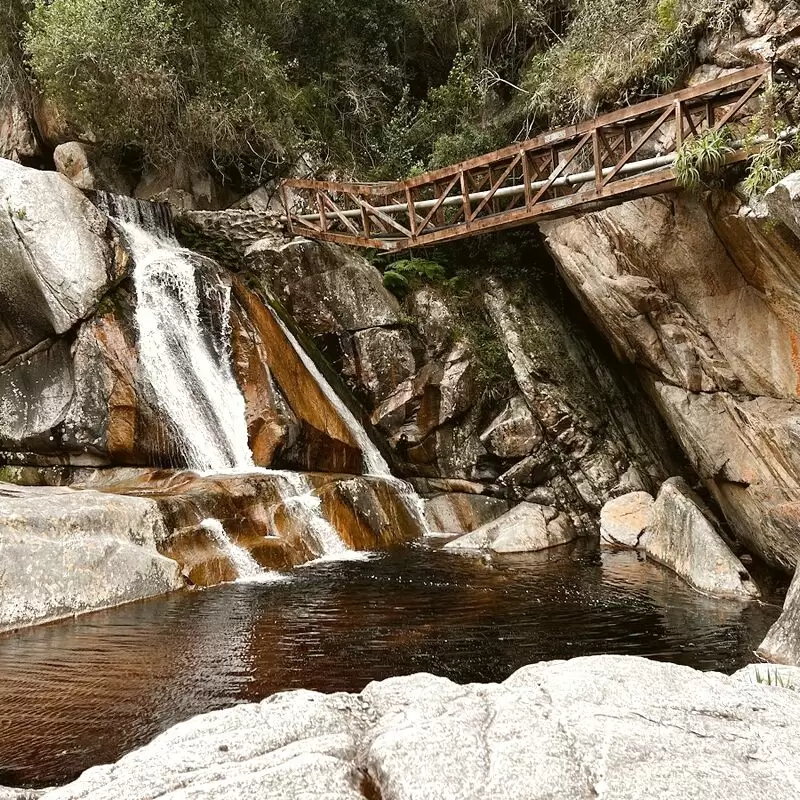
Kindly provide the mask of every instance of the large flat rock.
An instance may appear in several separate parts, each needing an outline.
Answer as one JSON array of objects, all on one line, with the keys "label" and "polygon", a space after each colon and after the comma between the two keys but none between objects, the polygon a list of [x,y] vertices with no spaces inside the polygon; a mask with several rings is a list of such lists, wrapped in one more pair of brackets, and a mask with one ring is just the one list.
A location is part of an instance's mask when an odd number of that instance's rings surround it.
[{"label": "large flat rock", "polygon": [[546,662],[522,668],[503,683],[460,686],[442,678],[420,674],[371,683],[360,695],[326,695],[305,691],[279,694],[253,705],[241,705],[183,722],[113,765],[93,768],[72,784],[44,793],[46,800],[147,800],[157,797],[215,800],[243,798],[353,800],[379,797],[383,800],[532,800],[540,798],[631,800],[670,798],[676,800],[783,800],[800,793],[800,748],[796,733],[800,720],[800,696],[794,691],[634,657],[598,656],[563,662]]},{"label": "large flat rock", "polygon": [[113,496],[98,492],[53,488],[22,488],[0,483],[0,631],[43,622],[162,594],[182,587],[184,583],[177,563],[159,554],[157,547],[166,537],[162,519],[155,501],[142,498]]}]

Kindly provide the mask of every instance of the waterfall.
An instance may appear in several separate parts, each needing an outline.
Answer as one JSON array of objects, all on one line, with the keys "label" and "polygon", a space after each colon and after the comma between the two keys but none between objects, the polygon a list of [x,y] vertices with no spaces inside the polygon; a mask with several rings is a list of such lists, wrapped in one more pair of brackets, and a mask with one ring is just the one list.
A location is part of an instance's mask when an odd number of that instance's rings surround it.
[{"label": "waterfall", "polygon": [[423,501],[408,482],[393,476],[386,461],[361,424],[329,383],[312,359],[277,313],[270,307],[269,309],[300,359],[344,423],[363,455],[365,472],[370,475],[378,476],[393,484],[406,507],[424,531],[428,531]]},{"label": "waterfall", "polygon": [[203,520],[200,524],[200,528],[206,531],[215,541],[233,566],[239,579],[253,579],[265,574],[265,571],[245,549],[236,545],[229,537],[220,521],[216,519],[210,518]]},{"label": "waterfall", "polygon": [[[306,477],[300,473],[268,469],[268,473],[279,478],[281,485],[280,493],[282,504],[292,516],[299,520],[313,538],[319,555],[325,557],[334,557],[352,552],[343,541],[336,530],[322,515],[321,500]],[[273,508],[271,523],[274,530],[275,526],[275,508]]]},{"label": "waterfall", "polygon": [[[175,237],[170,211],[164,204],[140,202],[132,198],[97,192],[93,200],[114,220],[124,235],[134,263],[133,279],[136,292],[135,318],[139,336],[139,358],[141,370],[187,467],[202,474],[235,471],[270,473],[279,476],[281,503],[314,540],[312,548],[322,557],[336,558],[352,553],[322,513],[321,501],[304,474],[256,468],[249,448],[245,401],[231,369],[231,286],[203,264],[208,261],[180,246]],[[395,483],[406,504],[424,525],[421,502],[408,483],[392,477],[388,465],[356,417],[345,404],[280,317],[269,308],[301,362],[339,416],[363,454],[365,472]],[[224,549],[242,577],[264,573],[248,553],[232,544],[217,520],[206,520],[202,525]]]},{"label": "waterfall", "polygon": [[136,291],[136,323],[139,335],[139,358],[143,374],[171,428],[187,466],[199,472],[254,468],[249,448],[244,399],[231,371],[230,334],[231,287],[197,270],[197,256],[179,246],[173,235],[168,214],[160,205],[140,203],[130,198],[102,195],[103,204],[125,234],[134,263],[134,283]]},{"label": "waterfall", "polygon": [[323,392],[325,396],[342,420],[363,454],[365,470],[368,474],[391,478],[391,473],[387,463],[360,423],[339,396],[321,372],[313,360],[277,313],[270,308],[271,312],[303,364]]}]

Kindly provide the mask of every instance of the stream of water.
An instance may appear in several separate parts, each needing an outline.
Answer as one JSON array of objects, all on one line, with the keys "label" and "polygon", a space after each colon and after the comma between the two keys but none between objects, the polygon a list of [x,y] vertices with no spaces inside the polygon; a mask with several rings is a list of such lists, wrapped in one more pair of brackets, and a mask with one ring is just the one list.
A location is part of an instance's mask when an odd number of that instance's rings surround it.
[{"label": "stream of water", "polygon": [[602,653],[630,653],[729,673],[753,659],[752,652],[779,613],[779,608],[712,600],[695,593],[672,574],[630,552],[603,551],[583,545],[560,547],[544,553],[483,560],[419,545],[357,561],[320,562],[293,573],[281,583],[234,583],[195,593],[183,593],[0,637],[0,727],[11,733],[0,740],[0,785],[50,785],[71,779],[91,765],[112,761],[183,718],[236,703],[255,701],[280,690],[302,688],[326,691],[360,691],[370,680],[425,670],[461,682],[502,680],[520,666],[541,660]]},{"label": "stream of water", "polygon": [[[190,253],[163,232],[148,230],[126,216],[116,221],[124,231],[134,262],[134,282],[136,290],[136,322],[139,334],[139,362],[166,421],[170,423],[188,468],[201,472],[230,468],[246,470],[254,466],[249,448],[244,399],[231,371],[230,360],[230,321],[231,287],[220,281],[213,281],[199,273]],[[214,330],[202,316],[203,308],[212,310],[218,329]]]},{"label": "stream of water", "polygon": [[220,521],[216,519],[210,518],[200,522],[200,527],[209,533],[215,541],[236,570],[238,579],[252,579],[264,573],[263,569],[247,550],[235,544],[229,537]]}]

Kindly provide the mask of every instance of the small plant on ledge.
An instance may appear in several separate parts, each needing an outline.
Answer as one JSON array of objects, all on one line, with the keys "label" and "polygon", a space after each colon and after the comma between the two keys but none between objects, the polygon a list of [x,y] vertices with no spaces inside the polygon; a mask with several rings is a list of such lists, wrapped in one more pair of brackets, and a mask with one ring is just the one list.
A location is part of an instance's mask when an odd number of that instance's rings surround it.
[{"label": "small plant on ledge", "polygon": [[444,267],[440,264],[432,260],[417,258],[408,258],[391,263],[383,273],[383,285],[400,299],[423,283],[446,285],[452,284],[456,279],[448,279]]},{"label": "small plant on ledge", "polygon": [[731,133],[726,127],[718,130],[709,130],[699,136],[685,141],[678,151],[674,167],[676,182],[679,187],[692,190],[713,186],[718,183],[723,173],[727,158],[733,151]]},{"label": "small plant on ledge", "polygon": [[800,132],[786,138],[779,136],[765,143],[756,155],[751,158],[748,167],[748,172],[743,184],[744,190],[748,198],[761,197],[773,186],[792,172],[800,169]]}]

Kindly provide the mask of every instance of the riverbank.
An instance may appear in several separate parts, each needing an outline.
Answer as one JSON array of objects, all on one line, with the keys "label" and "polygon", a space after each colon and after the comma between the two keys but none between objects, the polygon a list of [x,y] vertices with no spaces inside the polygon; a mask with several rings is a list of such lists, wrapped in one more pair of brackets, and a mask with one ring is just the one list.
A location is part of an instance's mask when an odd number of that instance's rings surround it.
[{"label": "riverbank", "polygon": [[443,678],[421,673],[372,683],[360,694],[323,694],[302,690],[278,694],[261,701],[197,717],[176,726],[115,764],[92,769],[71,785],[42,793],[43,800],[77,800],[112,797],[116,800],[150,800],[154,797],[189,797],[200,800],[266,797],[284,800],[318,797],[328,800],[421,800],[427,798],[522,800],[547,797],[640,800],[645,797],[744,800],[785,800],[800,793],[800,751],[795,733],[800,722],[800,695],[784,687],[752,682],[750,674],[731,677],[629,656],[595,656],[527,665],[500,684],[459,685]]}]

